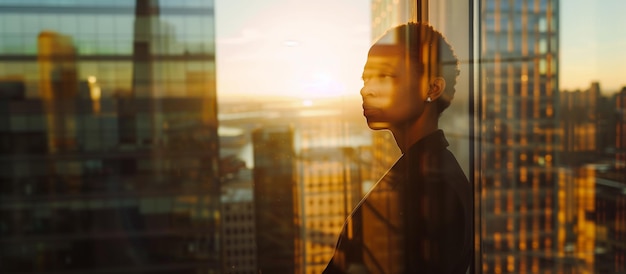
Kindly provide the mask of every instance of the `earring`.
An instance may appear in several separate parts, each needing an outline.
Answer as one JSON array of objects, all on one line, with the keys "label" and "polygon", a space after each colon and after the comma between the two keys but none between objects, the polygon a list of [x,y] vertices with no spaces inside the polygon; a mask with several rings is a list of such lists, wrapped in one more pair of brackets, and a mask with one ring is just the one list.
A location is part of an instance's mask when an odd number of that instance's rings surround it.
[{"label": "earring", "polygon": [[427,96],[426,102],[430,103],[431,101],[432,103],[432,100],[430,96],[428,98]]}]

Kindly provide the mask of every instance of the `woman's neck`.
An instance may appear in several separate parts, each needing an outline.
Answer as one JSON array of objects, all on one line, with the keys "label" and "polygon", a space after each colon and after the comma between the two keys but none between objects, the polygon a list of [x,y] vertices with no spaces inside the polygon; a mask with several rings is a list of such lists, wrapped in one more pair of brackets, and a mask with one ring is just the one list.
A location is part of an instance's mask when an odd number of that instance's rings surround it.
[{"label": "woman's neck", "polygon": [[403,127],[392,128],[390,129],[398,146],[403,154],[414,144],[416,143],[424,137],[438,130],[438,123],[437,119],[426,119],[422,120],[419,120],[413,123]]}]

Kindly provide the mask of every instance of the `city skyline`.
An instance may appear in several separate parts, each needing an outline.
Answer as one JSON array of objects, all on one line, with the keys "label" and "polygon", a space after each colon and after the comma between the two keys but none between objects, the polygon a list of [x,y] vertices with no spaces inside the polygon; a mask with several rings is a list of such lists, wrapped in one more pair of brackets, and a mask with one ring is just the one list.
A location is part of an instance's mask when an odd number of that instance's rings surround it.
[{"label": "city skyline", "polygon": [[[326,1],[307,3],[289,0],[253,1],[238,1],[216,0],[216,41],[217,91],[221,100],[233,96],[245,99],[253,95],[293,97],[307,99],[318,97],[338,96],[357,97],[361,86],[360,77],[370,43],[370,0],[351,0],[346,2]],[[620,51],[626,44],[626,28],[618,29],[612,26],[626,25],[626,17],[620,16],[620,11],[626,10],[626,2],[615,0],[596,2],[576,0],[572,1],[561,1],[559,75],[559,90],[569,90],[586,89],[591,82],[601,82],[603,93],[608,94],[619,92],[626,84],[621,72],[626,70],[626,55]],[[592,22],[582,22],[579,15],[587,13]],[[333,49],[321,51],[317,48],[326,44],[333,45]],[[323,22],[315,19],[323,15]],[[609,16],[612,21],[601,21]],[[333,10],[329,16],[325,10]],[[280,78],[273,77],[278,71]]]},{"label": "city skyline", "polygon": [[[484,8],[473,14],[470,1],[330,0],[311,1],[163,0],[0,0],[0,133],[0,271],[15,273],[53,272],[160,273],[321,273],[334,252],[338,237],[352,208],[402,156],[390,131],[373,131],[367,126],[360,100],[361,73],[370,43],[393,24],[417,17],[429,22],[454,45],[461,72],[455,84],[454,101],[436,125],[446,134],[450,149],[474,187],[475,259],[471,273],[570,273],[614,273],[626,271],[626,109],[626,83],[614,84],[626,61],[609,48],[619,48],[626,36],[613,24],[623,22],[618,9],[626,4],[611,0],[603,5],[576,0],[478,0]],[[586,12],[593,18],[584,22],[578,16]]]},{"label": "city skyline", "polygon": [[[187,40],[186,48],[191,49],[212,46],[212,41],[197,39],[215,33],[217,92],[222,99],[237,96],[252,99],[251,95],[296,97],[304,99],[333,96],[357,96],[361,86],[360,76],[370,42],[370,2],[365,0],[352,0],[338,4],[335,0],[303,4],[292,0],[248,1],[234,1],[216,0],[214,5],[216,25],[214,30],[194,24],[190,28],[189,19],[170,17],[165,21],[175,40]],[[626,44],[626,28],[617,28],[612,26],[626,25],[626,17],[620,16],[619,12],[626,9],[626,2],[614,0],[599,3],[579,0],[562,1],[560,25],[560,55],[559,90],[573,90],[584,89],[592,82],[601,82],[603,93],[608,94],[617,92],[626,85],[620,72],[626,70],[626,55],[620,51]],[[121,13],[112,25],[94,19],[70,28],[77,32],[89,27],[95,27],[104,32],[119,31],[116,35],[125,40],[132,40],[132,30],[123,30],[123,26],[131,23]],[[128,43],[95,43],[79,38],[74,41],[80,55],[96,52],[122,52],[130,54],[132,49]],[[24,44],[4,49],[36,51],[36,30],[29,24],[20,26],[20,30],[27,33],[33,33],[32,37],[23,37]],[[66,29],[70,21],[45,14],[39,17],[51,30],[60,25]],[[19,22],[15,14],[9,14],[0,19],[7,27],[12,22]],[[580,19],[579,14],[587,14],[590,20],[584,21]],[[331,5],[333,12],[325,12]],[[325,20],[316,20],[322,15]],[[601,21],[601,17],[612,20]]]}]

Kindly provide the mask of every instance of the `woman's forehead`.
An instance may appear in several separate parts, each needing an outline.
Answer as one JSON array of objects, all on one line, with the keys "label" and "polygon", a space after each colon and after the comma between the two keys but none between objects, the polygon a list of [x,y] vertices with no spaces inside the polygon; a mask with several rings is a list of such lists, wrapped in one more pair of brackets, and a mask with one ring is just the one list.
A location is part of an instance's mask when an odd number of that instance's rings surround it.
[{"label": "woman's forehead", "polygon": [[380,55],[369,55],[366,63],[363,70],[372,70],[379,69],[390,70],[394,70],[398,69],[398,65],[400,64],[400,59],[398,56]]}]

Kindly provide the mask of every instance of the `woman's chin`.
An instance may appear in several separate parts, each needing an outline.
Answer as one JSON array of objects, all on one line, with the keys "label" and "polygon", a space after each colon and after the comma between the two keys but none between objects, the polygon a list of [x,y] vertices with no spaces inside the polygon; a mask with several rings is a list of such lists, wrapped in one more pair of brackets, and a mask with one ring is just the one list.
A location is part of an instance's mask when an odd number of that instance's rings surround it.
[{"label": "woman's chin", "polygon": [[373,130],[379,130],[388,129],[389,127],[388,123],[384,122],[372,122],[368,121],[367,123],[369,128]]}]

